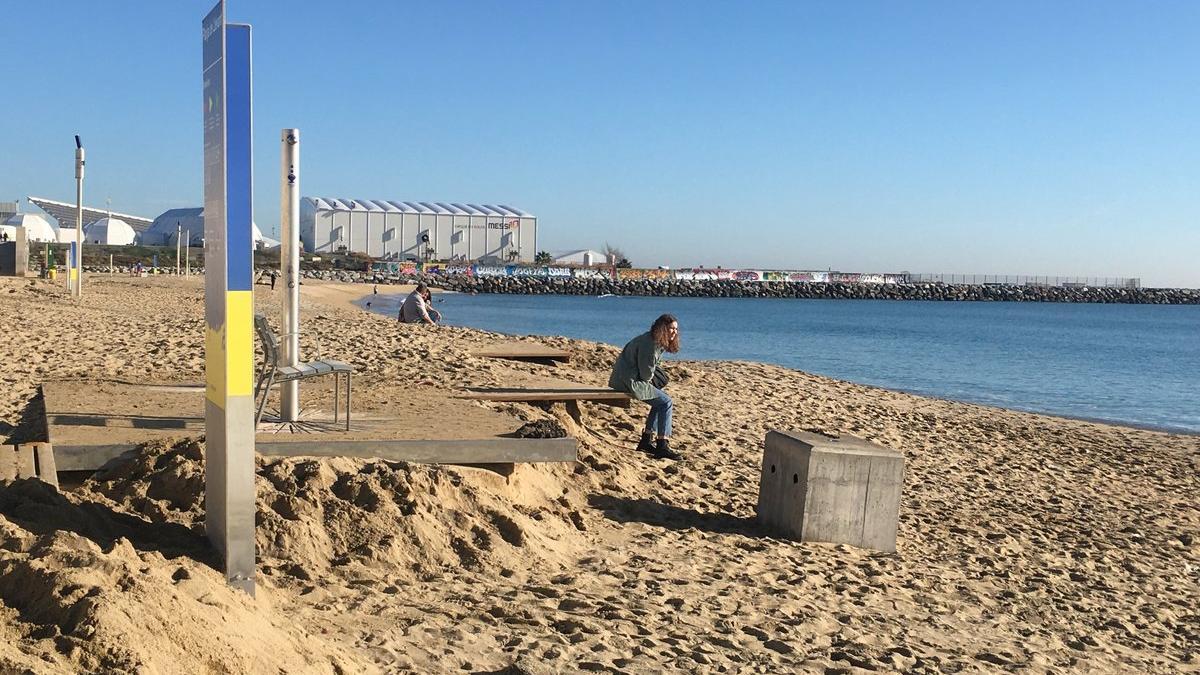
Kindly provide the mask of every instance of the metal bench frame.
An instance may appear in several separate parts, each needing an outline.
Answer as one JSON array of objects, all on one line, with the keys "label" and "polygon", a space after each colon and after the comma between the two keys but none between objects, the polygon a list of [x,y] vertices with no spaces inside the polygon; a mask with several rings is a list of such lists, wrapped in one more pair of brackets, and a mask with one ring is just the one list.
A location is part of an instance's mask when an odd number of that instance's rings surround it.
[{"label": "metal bench frame", "polygon": [[291,333],[276,337],[264,315],[256,314],[254,320],[256,331],[263,346],[264,362],[256,380],[254,395],[256,399],[261,395],[261,399],[258,404],[255,420],[256,427],[261,419],[270,390],[273,384],[301,380],[330,374],[334,375],[335,382],[334,401],[334,423],[339,421],[338,401],[340,397],[340,375],[344,374],[346,379],[345,429],[349,432],[351,417],[351,378],[353,367],[343,362],[330,359],[323,359],[307,362],[298,362],[295,367],[282,364],[279,337],[289,337]]}]

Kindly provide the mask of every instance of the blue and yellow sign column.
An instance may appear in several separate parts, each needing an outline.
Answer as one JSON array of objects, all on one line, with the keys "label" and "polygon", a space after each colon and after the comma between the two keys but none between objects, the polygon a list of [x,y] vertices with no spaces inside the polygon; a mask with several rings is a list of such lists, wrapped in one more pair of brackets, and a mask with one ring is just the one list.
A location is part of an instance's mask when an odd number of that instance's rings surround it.
[{"label": "blue and yellow sign column", "polygon": [[69,292],[74,295],[76,291],[77,266],[76,261],[78,241],[71,241],[67,251],[67,264],[66,287]]},{"label": "blue and yellow sign column", "polygon": [[255,581],[255,530],[253,354],[251,125],[252,119],[251,27],[226,23],[223,0],[203,19],[204,167],[205,270],[206,472],[206,533],[223,556],[228,582],[253,594]]}]

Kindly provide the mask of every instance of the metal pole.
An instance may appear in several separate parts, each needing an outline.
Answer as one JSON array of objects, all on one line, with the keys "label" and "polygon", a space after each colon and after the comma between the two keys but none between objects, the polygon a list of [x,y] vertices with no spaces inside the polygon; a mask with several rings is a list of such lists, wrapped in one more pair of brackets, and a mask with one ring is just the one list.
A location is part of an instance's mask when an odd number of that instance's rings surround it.
[{"label": "metal pole", "polygon": [[[76,278],[72,287],[72,294],[77,297],[81,297],[82,277],[82,220],[83,214],[82,201],[85,158],[85,152],[79,136],[75,134],[75,141],[77,146],[75,168],[77,187],[77,205],[76,214],[77,218],[76,229],[76,252],[74,266]],[[72,275],[69,269],[68,278]]]},{"label": "metal pole", "polygon": [[180,223],[177,220],[177,234],[176,267],[175,271],[178,278],[181,272],[181,264],[180,266],[181,259],[180,255],[181,237],[182,231]]},{"label": "metal pole", "polygon": [[[299,361],[299,239],[299,129],[283,129],[281,135],[281,270],[284,281],[283,312],[283,335],[282,354],[285,365],[296,366]],[[280,412],[282,421],[296,421],[299,410],[298,381],[292,381],[280,384],[281,392]]]},{"label": "metal pole", "polygon": [[113,272],[113,254],[110,254],[110,259],[109,272],[109,276],[112,276]]},{"label": "metal pole", "polygon": [[190,230],[186,230],[185,233],[186,240],[184,252],[185,260],[185,276],[190,276]]}]

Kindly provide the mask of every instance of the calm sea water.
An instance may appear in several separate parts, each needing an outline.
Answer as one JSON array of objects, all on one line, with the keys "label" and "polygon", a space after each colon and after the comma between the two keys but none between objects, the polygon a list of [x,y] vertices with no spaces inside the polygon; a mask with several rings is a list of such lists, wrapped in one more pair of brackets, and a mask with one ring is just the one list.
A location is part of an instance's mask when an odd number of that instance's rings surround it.
[{"label": "calm sea water", "polygon": [[[561,335],[620,345],[649,326],[660,313],[671,312],[679,318],[683,343],[679,358],[760,361],[865,384],[939,397],[1015,409],[1200,433],[1200,306],[805,300],[788,299],[537,296],[440,294],[436,305],[448,323],[513,334]],[[400,296],[376,296],[371,310],[395,316]]]}]

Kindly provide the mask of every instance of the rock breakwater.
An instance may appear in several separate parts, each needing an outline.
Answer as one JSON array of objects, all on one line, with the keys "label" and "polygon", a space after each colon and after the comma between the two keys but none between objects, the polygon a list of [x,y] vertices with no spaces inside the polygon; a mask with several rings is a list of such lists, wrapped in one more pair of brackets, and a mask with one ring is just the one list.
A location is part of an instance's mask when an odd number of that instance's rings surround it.
[{"label": "rock breakwater", "polygon": [[595,295],[667,296],[674,297],[730,297],[955,301],[1061,302],[1148,304],[1200,304],[1200,289],[1180,289],[928,284],[872,284],[768,282],[656,280],[562,279],[527,277],[475,277],[474,276],[426,277],[426,282],[447,290],[472,293]]}]

